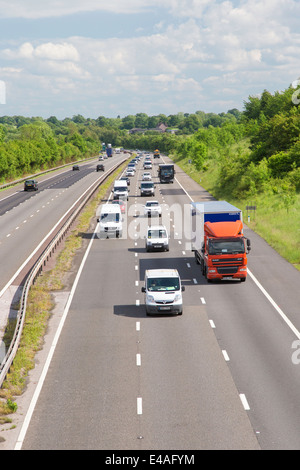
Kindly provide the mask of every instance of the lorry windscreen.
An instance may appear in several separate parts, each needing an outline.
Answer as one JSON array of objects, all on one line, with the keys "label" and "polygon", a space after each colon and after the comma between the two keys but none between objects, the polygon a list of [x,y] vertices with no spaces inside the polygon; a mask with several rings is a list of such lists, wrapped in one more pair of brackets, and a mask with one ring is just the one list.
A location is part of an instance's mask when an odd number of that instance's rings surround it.
[{"label": "lorry windscreen", "polygon": [[242,238],[238,239],[227,239],[209,240],[208,252],[210,255],[223,254],[232,254],[245,253],[245,247],[244,242]]}]

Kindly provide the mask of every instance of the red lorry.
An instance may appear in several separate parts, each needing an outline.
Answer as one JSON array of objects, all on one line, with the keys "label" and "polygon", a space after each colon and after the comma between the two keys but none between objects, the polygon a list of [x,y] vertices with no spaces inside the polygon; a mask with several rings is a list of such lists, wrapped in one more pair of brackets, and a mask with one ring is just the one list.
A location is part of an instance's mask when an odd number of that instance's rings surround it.
[{"label": "red lorry", "polygon": [[251,248],[250,240],[244,237],[243,230],[242,211],[225,201],[210,201],[206,202],[192,203],[192,228],[193,236],[192,249],[194,252],[196,261],[201,267],[202,273],[206,278],[208,282],[213,280],[238,279],[242,282],[246,280],[247,274],[247,255]]}]

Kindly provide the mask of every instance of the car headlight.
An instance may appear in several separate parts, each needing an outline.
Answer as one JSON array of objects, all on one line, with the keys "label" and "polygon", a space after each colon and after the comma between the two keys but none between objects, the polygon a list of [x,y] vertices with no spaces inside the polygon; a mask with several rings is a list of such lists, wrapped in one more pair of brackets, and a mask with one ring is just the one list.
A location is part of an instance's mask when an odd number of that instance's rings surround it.
[{"label": "car headlight", "polygon": [[155,302],[154,298],[155,297],[151,295],[147,295],[147,302],[150,303],[154,303]]},{"label": "car headlight", "polygon": [[182,297],[181,298],[181,294],[176,294],[174,300],[174,302],[180,301]]}]

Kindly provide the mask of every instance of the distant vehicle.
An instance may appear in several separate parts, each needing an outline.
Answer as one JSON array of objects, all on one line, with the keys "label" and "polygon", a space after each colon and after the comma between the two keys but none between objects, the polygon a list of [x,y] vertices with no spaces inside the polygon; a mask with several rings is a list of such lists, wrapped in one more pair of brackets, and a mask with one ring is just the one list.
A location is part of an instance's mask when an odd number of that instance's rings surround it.
[{"label": "distant vehicle", "polygon": [[129,191],[128,186],[126,181],[122,180],[116,180],[114,183],[114,187],[113,191],[114,199],[121,199],[128,200],[128,195]]},{"label": "distant vehicle", "polygon": [[136,169],[136,163],[131,162],[129,163],[127,168],[130,169],[132,169],[135,173]]},{"label": "distant vehicle", "polygon": [[155,194],[155,190],[154,183],[152,182],[141,182],[140,187],[141,196],[154,196]]},{"label": "distant vehicle", "polygon": [[152,169],[152,162],[150,161],[144,161],[144,162],[143,166],[144,170]]},{"label": "distant vehicle", "polygon": [[32,190],[37,191],[38,189],[38,184],[37,180],[31,179],[30,180],[26,180],[24,183],[24,191],[28,191]]},{"label": "distant vehicle", "polygon": [[145,247],[147,252],[151,250],[169,251],[169,239],[167,230],[165,226],[161,225],[153,226],[147,228],[147,234],[145,240]]},{"label": "distant vehicle", "polygon": [[147,172],[144,172],[142,178],[143,181],[151,181],[152,177],[151,178],[151,173]]},{"label": "distant vehicle", "polygon": [[125,201],[118,199],[120,200],[114,200],[113,199],[112,204],[118,204],[120,206],[121,212],[123,215],[126,211],[126,206],[124,202]]},{"label": "distant vehicle", "polygon": [[174,164],[160,164],[158,170],[158,176],[160,180],[161,183],[173,183],[174,181],[175,173]]},{"label": "distant vehicle", "polygon": [[127,169],[126,174],[126,176],[134,176],[135,174],[134,170],[132,169]]},{"label": "distant vehicle", "polygon": [[113,153],[113,150],[111,144],[108,144],[106,150],[107,157],[112,157]]},{"label": "distant vehicle", "polygon": [[121,150],[120,148],[115,148],[115,152],[116,154],[120,154]]},{"label": "distant vehicle", "polygon": [[154,158],[160,158],[160,152],[157,148],[153,153]]},{"label": "distant vehicle", "polygon": [[78,165],[73,165],[73,171],[76,171],[80,169]]},{"label": "distant vehicle", "polygon": [[183,292],[186,288],[181,285],[181,280],[178,271],[175,269],[150,269],[145,271],[145,286],[141,289],[144,294],[145,292],[145,306],[147,315],[154,314],[168,314],[166,313],[182,315],[183,310],[182,290]]},{"label": "distant vehicle", "polygon": [[104,171],[105,169],[103,164],[97,164],[96,169],[97,173],[99,171]]},{"label": "distant vehicle", "polygon": [[99,161],[103,161],[104,159],[103,155],[100,155],[99,157]]},{"label": "distant vehicle", "polygon": [[162,213],[162,210],[160,205],[158,201],[147,201],[144,207],[144,214],[149,217],[157,216],[161,217]]},{"label": "distant vehicle", "polygon": [[126,176],[124,176],[120,178],[121,179],[119,180],[126,181],[128,186],[130,186],[130,178]]}]

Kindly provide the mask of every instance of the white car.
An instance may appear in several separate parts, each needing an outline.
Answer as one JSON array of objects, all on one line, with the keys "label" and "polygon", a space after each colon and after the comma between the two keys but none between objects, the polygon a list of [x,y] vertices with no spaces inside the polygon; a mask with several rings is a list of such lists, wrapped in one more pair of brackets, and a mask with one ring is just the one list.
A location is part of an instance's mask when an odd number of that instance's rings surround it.
[{"label": "white car", "polygon": [[160,205],[158,201],[146,201],[146,203],[144,207],[144,215],[150,217],[157,216],[161,217],[162,213],[162,210]]},{"label": "white car", "polygon": [[151,250],[169,251],[169,238],[167,230],[165,226],[161,225],[156,225],[158,226],[149,226],[147,230],[147,234],[145,238],[145,247],[147,252]]},{"label": "white car", "polygon": [[135,174],[134,170],[132,169],[127,169],[126,174],[126,176],[134,176]]},{"label": "white car", "polygon": [[147,181],[151,181],[152,177],[151,178],[151,173],[149,172],[144,172],[142,178],[142,180]]}]

